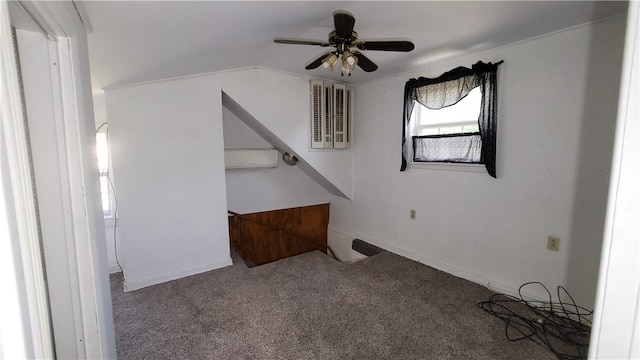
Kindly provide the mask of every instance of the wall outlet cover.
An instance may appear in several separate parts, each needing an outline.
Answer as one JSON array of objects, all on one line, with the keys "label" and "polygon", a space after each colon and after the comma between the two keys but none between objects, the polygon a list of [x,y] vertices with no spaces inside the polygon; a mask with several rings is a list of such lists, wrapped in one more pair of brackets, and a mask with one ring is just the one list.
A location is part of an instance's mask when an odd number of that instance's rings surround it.
[{"label": "wall outlet cover", "polygon": [[559,250],[559,246],[560,240],[558,237],[552,236],[548,236],[547,243],[547,249],[557,251]]}]

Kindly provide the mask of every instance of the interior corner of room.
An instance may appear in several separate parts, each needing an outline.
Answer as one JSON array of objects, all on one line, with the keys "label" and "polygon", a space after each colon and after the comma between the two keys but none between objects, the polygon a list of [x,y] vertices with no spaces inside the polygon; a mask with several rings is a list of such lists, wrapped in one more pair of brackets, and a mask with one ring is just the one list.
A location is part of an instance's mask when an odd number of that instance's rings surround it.
[{"label": "interior corner of room", "polygon": [[[123,291],[131,292],[231,266],[240,258],[251,267],[318,249],[350,266],[367,257],[353,248],[355,239],[377,250],[388,251],[503,294],[518,295],[520,285],[533,281],[567,289],[576,304],[597,312],[592,339],[606,339],[608,321],[621,316],[602,310],[611,295],[603,287],[620,248],[612,248],[616,194],[630,189],[618,176],[628,176],[628,157],[622,159],[624,128],[637,130],[637,120],[622,117],[624,106],[636,107],[637,81],[637,27],[637,3],[592,2],[583,2],[573,11],[546,17],[547,30],[535,25],[534,15],[523,17],[522,35],[510,37],[499,27],[478,28],[478,38],[467,39],[461,31],[458,43],[438,43],[427,25],[402,25],[387,18],[374,22],[377,6],[400,18],[411,10],[423,12],[432,4],[442,11],[467,4],[414,3],[396,6],[365,1],[347,5],[356,18],[353,44],[367,37],[410,37],[417,49],[404,53],[365,51],[366,42],[352,49],[361,66],[346,64],[350,51],[335,43],[333,4],[307,3],[309,11],[270,2],[254,4],[264,15],[248,14],[244,3],[154,3],[156,15],[134,20],[147,11],[144,3],[76,2],[76,7],[13,2],[12,12],[15,29],[39,225],[48,278],[56,351],[71,356],[116,356],[107,277],[121,275]],[[411,162],[402,172],[405,86],[409,79],[434,78],[460,67],[470,67],[479,62],[503,62],[497,70],[497,136],[494,178],[487,173],[483,163],[471,165]],[[246,28],[234,28],[240,38],[263,39],[229,42],[208,33],[225,32],[223,16],[247,20]],[[184,33],[167,32],[154,21],[179,17],[182,11],[193,16]],[[572,3],[552,2],[519,6],[566,11]],[[507,14],[519,5],[512,2],[484,4],[497,13]],[[272,41],[288,35],[324,39],[329,32],[328,43],[300,40]],[[616,354],[605,340],[591,353]],[[282,17],[288,11],[307,20],[295,25]],[[548,294],[537,288],[524,296],[543,301]],[[82,328],[92,312],[100,315],[92,328]],[[69,36],[71,29],[90,27],[91,33]],[[240,55],[244,46],[259,49],[248,58]],[[216,10],[218,22],[208,20],[200,14]],[[137,30],[141,26],[159,31],[153,36]],[[93,347],[75,345],[78,339],[87,339]],[[72,314],[83,314],[70,323],[61,321]],[[304,48],[297,41],[330,48]],[[89,310],[81,308],[92,299],[98,299]],[[121,15],[121,28],[109,23]],[[50,20],[33,23],[27,15]],[[433,26],[447,27],[431,15]],[[158,48],[157,41],[162,38],[172,40]],[[516,32],[504,17],[504,28]],[[220,41],[220,49],[205,44]],[[241,244],[241,232],[251,240]],[[82,289],[76,303],[74,289]],[[637,191],[632,206],[637,210]]]}]

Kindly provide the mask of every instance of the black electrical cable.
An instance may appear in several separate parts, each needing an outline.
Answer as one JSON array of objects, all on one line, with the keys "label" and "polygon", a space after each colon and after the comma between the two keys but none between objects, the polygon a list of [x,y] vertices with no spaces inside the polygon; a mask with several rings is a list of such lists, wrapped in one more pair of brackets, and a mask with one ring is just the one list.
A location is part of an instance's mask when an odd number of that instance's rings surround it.
[{"label": "black electrical cable", "polygon": [[97,134],[101,129],[103,127],[108,124],[106,123],[108,122],[103,122],[105,123],[100,124],[96,129],[95,133]]},{"label": "black electrical cable", "polygon": [[[506,324],[505,333],[508,340],[515,341],[529,339],[549,350],[562,360],[570,360],[587,359],[591,324],[590,318],[594,312],[577,305],[572,297],[564,287],[557,286],[558,303],[554,303],[550,292],[541,282],[529,282],[521,285],[518,291],[519,297],[501,294],[494,294],[488,300],[478,303],[479,307],[502,320]],[[548,296],[548,301],[537,301],[525,300],[522,294],[523,287],[537,285],[543,288]],[[563,295],[567,298],[569,302],[563,301]]]}]

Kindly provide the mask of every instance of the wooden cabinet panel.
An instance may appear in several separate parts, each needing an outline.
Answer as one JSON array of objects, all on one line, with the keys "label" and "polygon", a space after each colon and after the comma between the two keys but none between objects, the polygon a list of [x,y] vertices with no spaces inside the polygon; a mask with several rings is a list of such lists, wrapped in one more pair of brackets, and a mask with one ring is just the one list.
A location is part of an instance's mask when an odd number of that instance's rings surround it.
[{"label": "wooden cabinet panel", "polygon": [[329,204],[317,205],[229,216],[229,224],[231,245],[246,262],[259,265],[288,257],[315,250],[326,252],[327,248],[327,228],[329,221]]}]

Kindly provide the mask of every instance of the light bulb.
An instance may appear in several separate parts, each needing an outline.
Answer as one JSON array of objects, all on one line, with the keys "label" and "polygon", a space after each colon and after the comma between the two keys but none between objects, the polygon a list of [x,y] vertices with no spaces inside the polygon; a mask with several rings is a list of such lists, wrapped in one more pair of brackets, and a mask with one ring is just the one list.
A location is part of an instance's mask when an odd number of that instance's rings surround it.
[{"label": "light bulb", "polygon": [[325,68],[330,68],[328,69],[333,70],[336,63],[337,63],[338,59],[338,58],[334,53],[330,53],[324,58],[322,64]]},{"label": "light bulb", "polygon": [[[346,50],[342,53],[343,63],[346,61],[347,64],[350,69],[356,68],[355,67],[358,61],[358,58],[348,50]],[[347,67],[344,65],[343,65],[343,66]]]}]

